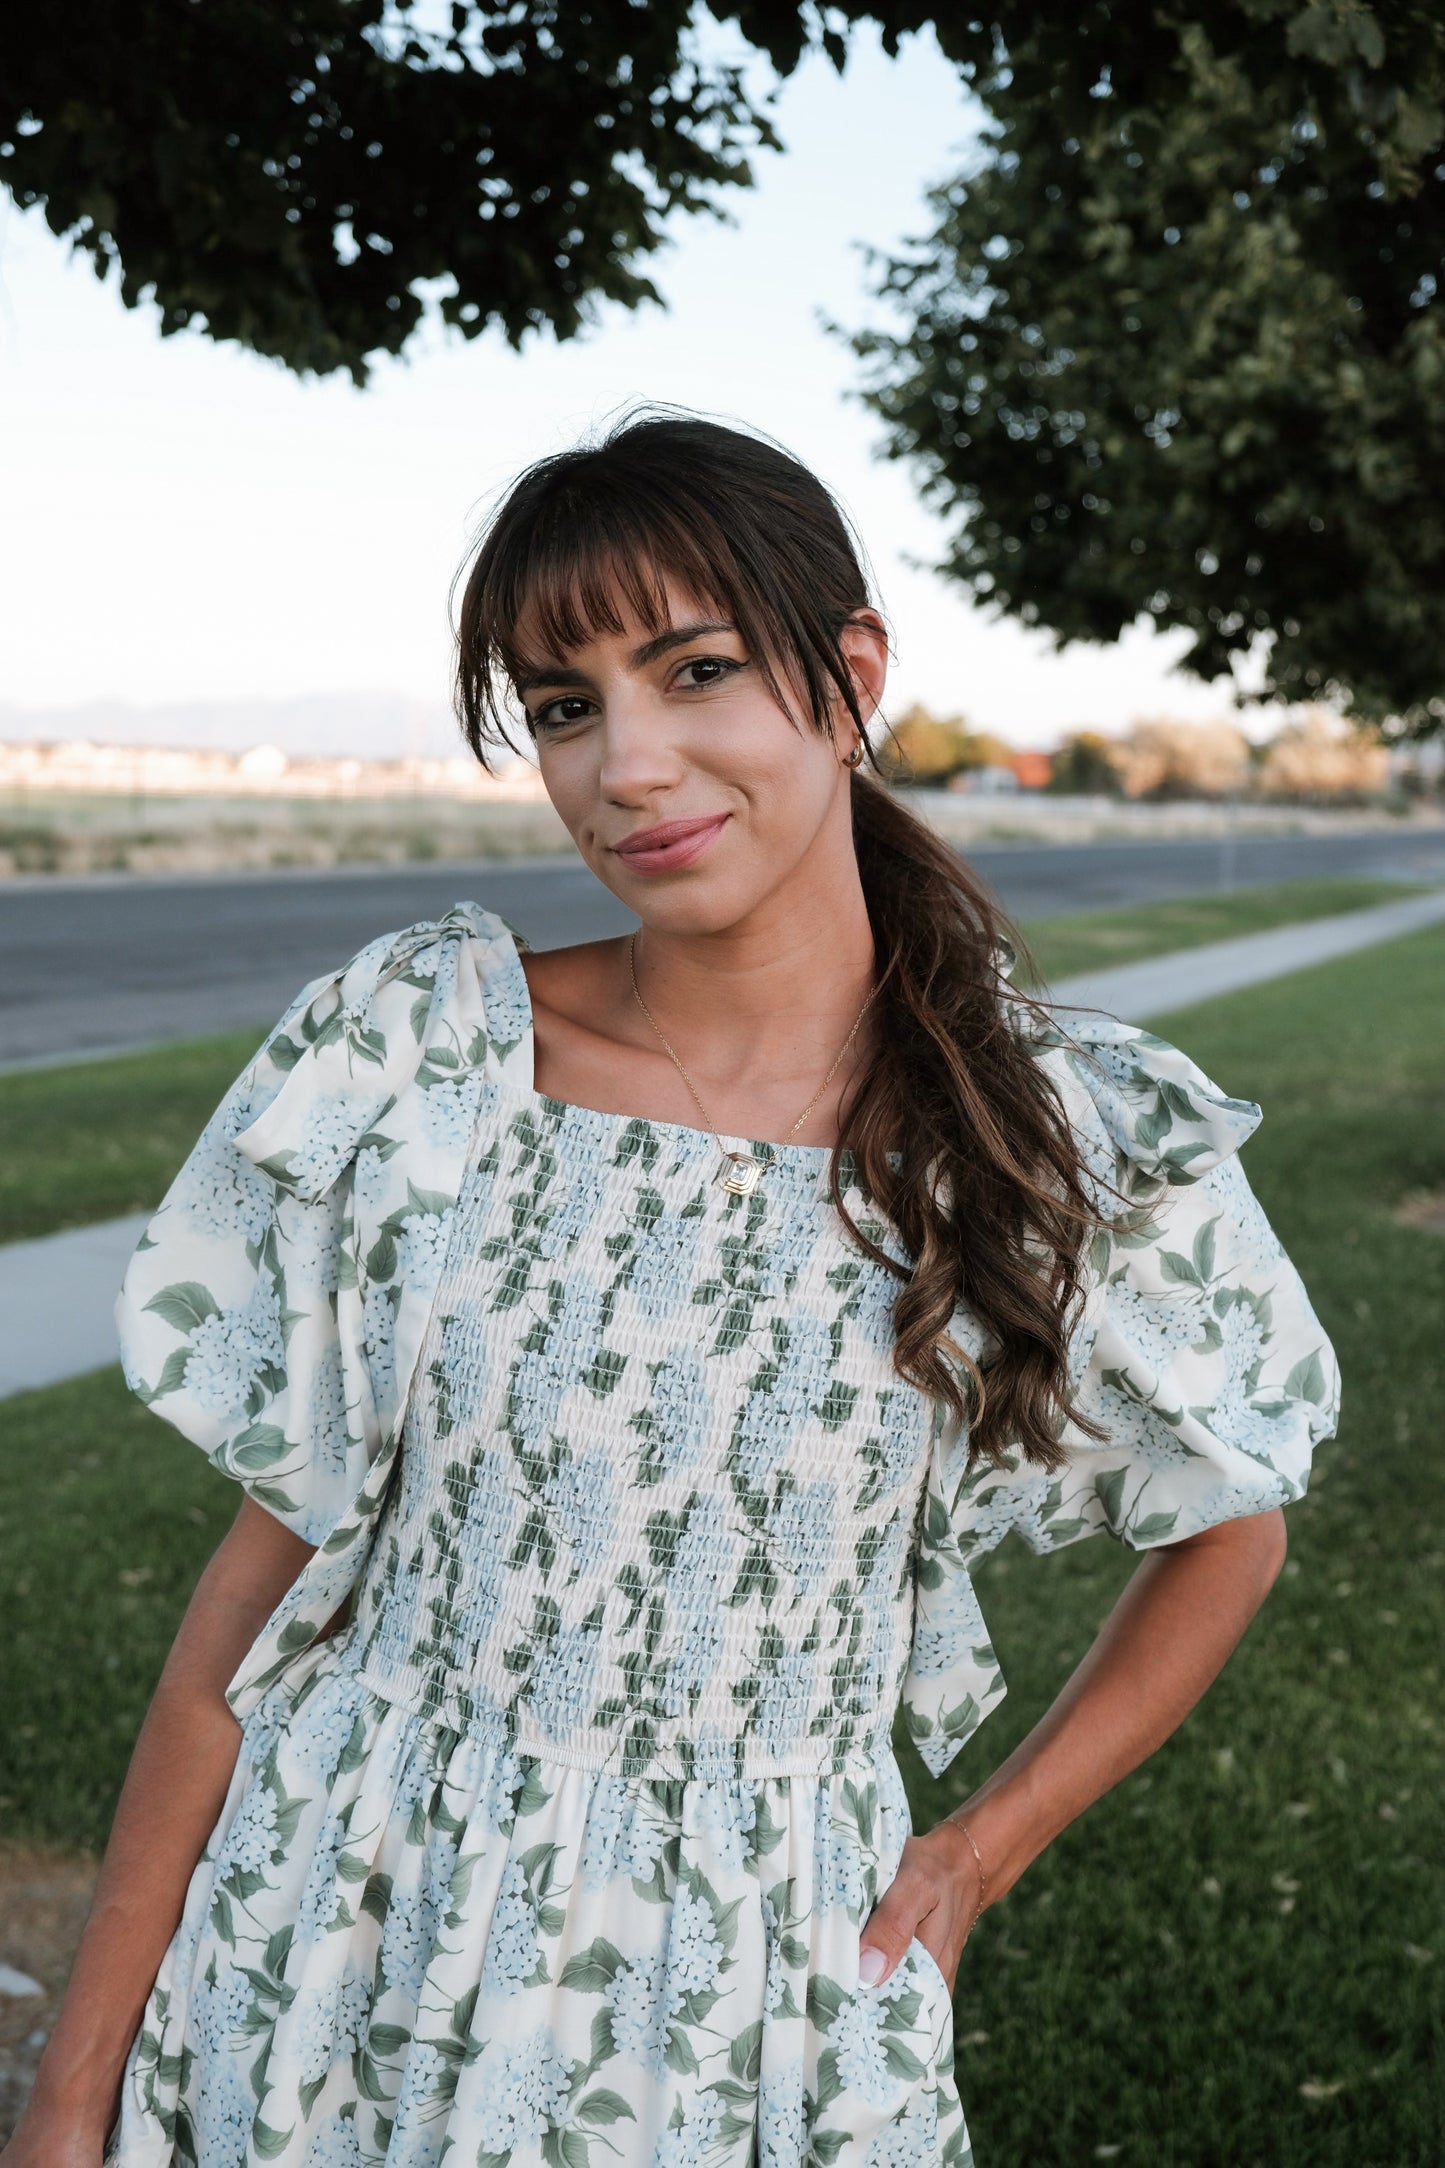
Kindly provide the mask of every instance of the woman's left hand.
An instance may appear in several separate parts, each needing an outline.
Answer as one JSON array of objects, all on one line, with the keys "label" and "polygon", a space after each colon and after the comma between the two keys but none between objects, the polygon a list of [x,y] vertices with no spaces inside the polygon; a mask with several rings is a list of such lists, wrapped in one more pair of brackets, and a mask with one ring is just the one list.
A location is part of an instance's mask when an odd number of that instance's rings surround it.
[{"label": "woman's left hand", "polygon": [[[865,1923],[860,1938],[860,1979],[874,1987],[890,1976],[914,1937],[925,1944],[952,1991],[960,1958],[979,1909],[980,1881],[977,1857],[958,1824],[946,1818],[926,1833],[906,1839],[898,1871]],[[871,1979],[869,1969],[878,1968]]]}]

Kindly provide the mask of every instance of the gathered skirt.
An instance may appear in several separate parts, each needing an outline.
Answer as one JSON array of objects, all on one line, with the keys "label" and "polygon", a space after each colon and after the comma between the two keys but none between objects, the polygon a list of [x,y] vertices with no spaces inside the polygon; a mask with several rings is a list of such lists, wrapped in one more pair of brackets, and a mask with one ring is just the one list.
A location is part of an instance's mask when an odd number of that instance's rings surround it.
[{"label": "gathered skirt", "polygon": [[948,1983],[920,1940],[878,1988],[858,1980],[859,1930],[895,1871],[909,1827],[907,1801],[891,1751],[830,1774],[700,1779],[610,1774],[469,1736],[383,1698],[348,1663],[338,1642],[250,1714],[222,1813],[196,1869],[127,2062],[106,2168],[248,2168],[263,2161],[297,2168],[685,2168],[800,2168],[967,2168],[971,2155],[953,2069],[953,2018]]}]

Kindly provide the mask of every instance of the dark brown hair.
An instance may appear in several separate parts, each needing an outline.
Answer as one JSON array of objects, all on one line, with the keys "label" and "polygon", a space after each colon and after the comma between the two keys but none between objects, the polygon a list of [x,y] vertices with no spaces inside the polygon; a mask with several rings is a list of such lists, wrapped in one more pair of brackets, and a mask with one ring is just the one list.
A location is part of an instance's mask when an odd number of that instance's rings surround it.
[{"label": "dark brown hair", "polygon": [[[951,848],[887,788],[859,769],[851,779],[855,847],[879,964],[874,1049],[851,1077],[830,1167],[832,1199],[857,1243],[904,1282],[893,1309],[898,1374],[970,1420],[970,1456],[999,1460],[1013,1449],[1042,1466],[1057,1465],[1068,1402],[1067,1350],[1088,1234],[1097,1223],[1064,1107],[1007,1013],[999,960],[1021,945],[997,907]],[[859,550],[835,501],[810,469],[764,437],[675,410],[645,409],[620,421],[598,441],[540,460],[514,481],[478,543],[458,612],[457,709],[469,746],[486,767],[488,745],[511,744],[506,689],[537,660],[519,653],[516,631],[525,609],[551,654],[563,655],[600,631],[620,632],[619,596],[650,633],[667,627],[664,574],[728,615],[785,713],[793,711],[782,680],[801,685],[814,727],[830,737],[839,700],[867,741],[839,632],[853,614],[872,605]],[[901,1264],[858,1226],[842,1200],[839,1157],[846,1147],[870,1198],[893,1225],[910,1261]],[[986,1334],[981,1367],[947,1331],[956,1306],[964,1304]]]}]

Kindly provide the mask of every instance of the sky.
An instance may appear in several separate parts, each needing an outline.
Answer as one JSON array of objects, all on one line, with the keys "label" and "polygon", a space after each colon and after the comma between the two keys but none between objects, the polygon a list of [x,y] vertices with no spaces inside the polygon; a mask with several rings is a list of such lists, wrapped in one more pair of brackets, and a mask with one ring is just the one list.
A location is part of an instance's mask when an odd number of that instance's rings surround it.
[{"label": "sky", "polygon": [[[943,526],[918,502],[914,476],[880,454],[881,426],[856,399],[860,363],[821,320],[879,321],[859,243],[886,248],[928,227],[924,191],[959,166],[978,111],[928,35],[911,37],[893,62],[865,29],[842,76],[814,54],[785,86],[774,113],[787,154],[758,153],[755,189],[729,194],[730,223],[680,216],[647,269],[670,306],[601,310],[596,327],[572,342],[532,336],[518,353],[494,330],[469,343],[434,326],[407,359],[378,361],[364,391],[345,378],[299,379],[274,363],[192,333],[161,340],[151,307],[128,311],[88,264],[0,193],[0,736],[135,736],[181,743],[223,736],[331,752],[354,726],[356,751],[375,756],[456,749],[448,709],[448,590],[488,503],[527,461],[572,443],[632,401],[658,398],[766,430],[814,467],[843,502],[865,540],[895,644],[886,715],[918,701],[1023,745],[1047,745],[1072,728],[1120,729],[1142,714],[1214,717],[1232,712],[1228,683],[1205,685],[1171,668],[1188,640],[1137,625],[1117,644],[1055,647],[1047,634],[992,617],[925,567],[943,551]],[[1267,718],[1246,710],[1251,736]]]}]

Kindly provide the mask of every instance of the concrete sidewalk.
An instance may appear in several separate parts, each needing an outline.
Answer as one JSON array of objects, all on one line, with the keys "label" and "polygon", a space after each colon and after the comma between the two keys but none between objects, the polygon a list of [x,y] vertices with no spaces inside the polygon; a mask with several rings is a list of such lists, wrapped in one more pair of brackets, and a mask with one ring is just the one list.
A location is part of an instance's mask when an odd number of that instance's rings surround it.
[{"label": "concrete sidewalk", "polygon": [[[52,1384],[117,1360],[112,1308],[122,1274],[147,1219],[143,1214],[0,1248],[0,1396]],[[1258,984],[1445,920],[1444,889],[1394,903],[1249,936],[1063,980],[1053,990],[1053,1000],[1064,1006],[1101,1008],[1132,1021],[1151,1021],[1211,997]]]},{"label": "concrete sidewalk", "polygon": [[118,1360],[113,1309],[123,1273],[149,1215],[139,1214],[0,1247],[0,1396],[57,1382]]},{"label": "concrete sidewalk", "polygon": [[1131,1021],[1152,1020],[1206,1000],[1262,983],[1445,920],[1445,889],[1323,919],[1318,919],[1063,979],[1051,991],[1053,1001],[1063,1006],[1098,1008]]}]

